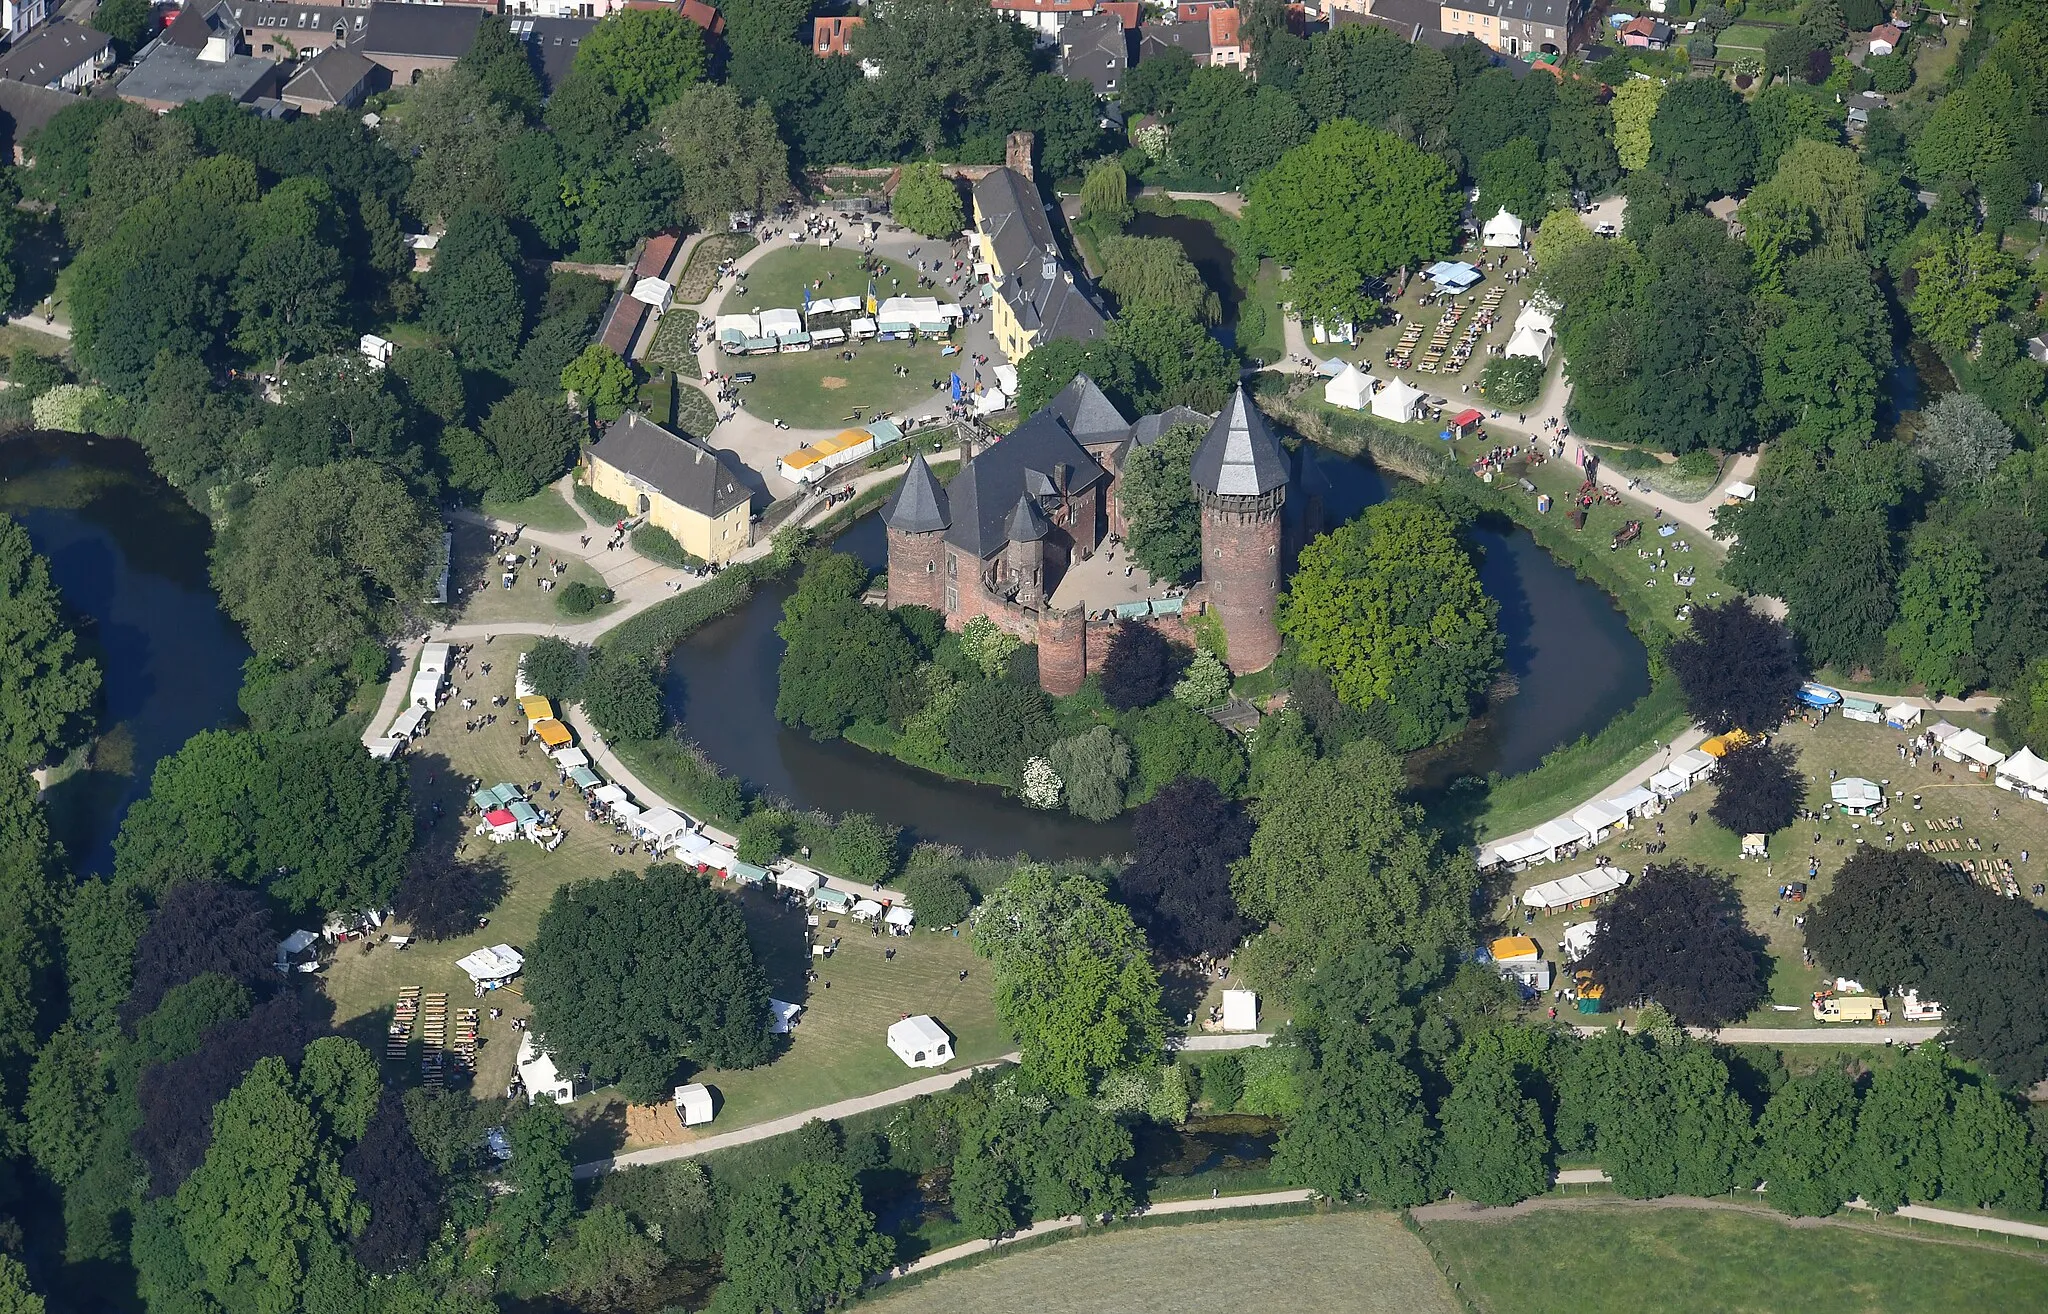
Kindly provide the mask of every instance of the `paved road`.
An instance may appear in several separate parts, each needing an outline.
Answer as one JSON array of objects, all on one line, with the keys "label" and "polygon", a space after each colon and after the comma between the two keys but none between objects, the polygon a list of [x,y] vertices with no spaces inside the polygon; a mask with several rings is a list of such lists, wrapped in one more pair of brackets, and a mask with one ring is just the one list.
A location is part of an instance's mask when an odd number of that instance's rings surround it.
[{"label": "paved road", "polygon": [[[934,1252],[891,1274],[882,1281],[926,1271],[1027,1239],[1081,1226],[1084,1220],[1077,1215],[1041,1221],[998,1242],[983,1240],[972,1241]],[[1217,1198],[1200,1198],[1159,1203],[1147,1208],[1142,1216],[1149,1217],[1217,1212],[1307,1202],[1315,1198],[1314,1192],[1305,1188]]]},{"label": "paved road", "polygon": [[918,1097],[943,1091],[986,1069],[1020,1060],[1014,1051],[989,1063],[939,1074],[884,1091],[836,1102],[729,1132],[709,1135],[687,1143],[649,1148],[575,1166],[573,1173],[578,1178],[592,1178],[611,1171],[684,1159],[793,1132],[813,1119],[832,1120],[903,1103]]}]

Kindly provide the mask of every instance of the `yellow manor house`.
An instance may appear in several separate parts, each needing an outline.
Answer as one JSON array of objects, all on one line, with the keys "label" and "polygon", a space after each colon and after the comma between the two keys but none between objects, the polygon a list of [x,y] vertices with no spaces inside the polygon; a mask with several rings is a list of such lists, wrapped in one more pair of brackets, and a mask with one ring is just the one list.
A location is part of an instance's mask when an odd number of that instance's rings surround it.
[{"label": "yellow manor house", "polygon": [[710,562],[725,563],[752,543],[751,490],[738,473],[717,454],[666,429],[641,415],[630,411],[608,425],[599,441],[589,448],[585,458],[584,481],[597,495],[624,506],[630,516],[644,516],[647,522],[669,533],[685,551]]}]

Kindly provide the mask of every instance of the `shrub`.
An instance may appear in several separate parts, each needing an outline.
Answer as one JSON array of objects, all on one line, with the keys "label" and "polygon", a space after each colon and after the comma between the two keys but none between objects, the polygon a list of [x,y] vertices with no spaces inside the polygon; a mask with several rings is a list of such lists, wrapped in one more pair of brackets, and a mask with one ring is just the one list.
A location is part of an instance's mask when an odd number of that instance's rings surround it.
[{"label": "shrub", "polygon": [[1100,676],[1100,687],[1106,702],[1117,711],[1129,711],[1156,703],[1171,691],[1181,672],[1181,661],[1166,638],[1150,626],[1127,620],[1119,622],[1113,634]]},{"label": "shrub", "polygon": [[741,822],[736,835],[736,854],[740,861],[759,866],[768,865],[788,852],[791,820],[788,814],[773,810],[764,810],[750,814]]},{"label": "shrub", "polygon": [[539,639],[523,660],[521,668],[528,684],[536,694],[557,702],[572,702],[576,700],[587,660],[587,651],[552,636]]},{"label": "shrub", "polygon": [[1516,356],[1497,359],[1488,363],[1482,375],[1482,392],[1488,401],[1503,408],[1520,408],[1532,402],[1539,396],[1548,367],[1537,358]]},{"label": "shrub", "polygon": [[902,882],[902,893],[923,924],[929,927],[955,926],[964,923],[972,908],[972,896],[966,885],[953,875],[937,871],[925,871],[910,876]]},{"label": "shrub", "polygon": [[1232,678],[1228,670],[1215,654],[1205,648],[1197,652],[1186,673],[1174,687],[1173,698],[1198,709],[1214,707],[1222,703],[1228,695]]},{"label": "shrub", "polygon": [[1034,756],[1028,759],[1023,772],[1022,797],[1028,806],[1049,810],[1059,805],[1063,782],[1047,758]]},{"label": "shrub", "polygon": [[679,569],[701,569],[708,563],[685,550],[669,532],[652,524],[643,524],[633,531],[630,537],[632,548],[641,555],[659,564]]},{"label": "shrub", "polygon": [[1108,726],[1097,725],[1082,733],[1055,742],[1048,750],[1049,766],[1064,789],[1069,811],[1089,820],[1106,820],[1122,810],[1124,789],[1131,772],[1131,747]]},{"label": "shrub", "polygon": [[651,663],[642,657],[599,650],[591,660],[583,682],[581,702],[600,734],[610,741],[652,740],[660,734],[664,716],[660,692]]},{"label": "shrub", "polygon": [[583,581],[572,581],[563,587],[557,595],[556,604],[559,611],[566,615],[575,616],[589,615],[605,598],[604,593]]},{"label": "shrub", "polygon": [[608,524],[615,524],[628,518],[627,508],[600,495],[579,479],[573,482],[573,495],[578,505],[592,518]]}]

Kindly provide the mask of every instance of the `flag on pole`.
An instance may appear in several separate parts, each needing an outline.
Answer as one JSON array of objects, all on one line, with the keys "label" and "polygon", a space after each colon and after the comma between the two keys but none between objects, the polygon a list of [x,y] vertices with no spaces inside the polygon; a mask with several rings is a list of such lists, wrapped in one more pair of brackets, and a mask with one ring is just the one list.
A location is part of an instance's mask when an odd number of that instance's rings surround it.
[{"label": "flag on pole", "polygon": [[803,305],[804,311],[807,315],[810,311],[812,299],[811,294],[811,290],[807,284],[803,289]]},{"label": "flag on pole", "polygon": [[870,278],[867,289],[866,308],[868,314],[873,317],[878,311],[878,302],[876,296],[874,281]]},{"label": "flag on pole", "polygon": [[956,403],[960,402],[962,398],[962,381],[959,373],[955,372],[950,375],[950,390],[951,400]]}]

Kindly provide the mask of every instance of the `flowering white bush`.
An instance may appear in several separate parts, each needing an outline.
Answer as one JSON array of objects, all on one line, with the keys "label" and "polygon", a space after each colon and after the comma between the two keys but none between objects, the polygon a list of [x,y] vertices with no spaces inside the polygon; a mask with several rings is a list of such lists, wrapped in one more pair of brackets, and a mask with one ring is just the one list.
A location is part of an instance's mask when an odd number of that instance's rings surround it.
[{"label": "flowering white bush", "polygon": [[1202,649],[1197,651],[1192,662],[1184,675],[1174,686],[1173,698],[1198,709],[1215,707],[1224,701],[1230,687],[1231,677],[1223,663],[1212,652]]},{"label": "flowering white bush", "polygon": [[1132,136],[1132,142],[1146,153],[1153,162],[1163,165],[1172,164],[1171,129],[1164,123],[1156,122],[1140,127]]},{"label": "flowering white bush", "polygon": [[85,411],[100,400],[102,393],[98,387],[66,383],[54,386],[34,399],[31,405],[32,418],[36,428],[74,432],[86,432]]},{"label": "flowering white bush", "polygon": [[1060,803],[1063,783],[1048,759],[1041,757],[1033,757],[1027,762],[1023,775],[1023,799],[1028,805],[1043,809],[1056,808]]}]

